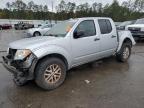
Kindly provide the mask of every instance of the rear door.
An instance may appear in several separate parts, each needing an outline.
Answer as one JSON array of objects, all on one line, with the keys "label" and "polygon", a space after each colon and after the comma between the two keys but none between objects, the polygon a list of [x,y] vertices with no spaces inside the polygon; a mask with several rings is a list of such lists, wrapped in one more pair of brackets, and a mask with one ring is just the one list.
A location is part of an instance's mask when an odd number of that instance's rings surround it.
[{"label": "rear door", "polygon": [[113,20],[105,19],[98,19],[98,22],[100,30],[100,48],[101,56],[105,57],[106,56],[112,55],[115,51],[117,47],[118,43],[117,39],[117,35],[116,28],[112,21]]}]

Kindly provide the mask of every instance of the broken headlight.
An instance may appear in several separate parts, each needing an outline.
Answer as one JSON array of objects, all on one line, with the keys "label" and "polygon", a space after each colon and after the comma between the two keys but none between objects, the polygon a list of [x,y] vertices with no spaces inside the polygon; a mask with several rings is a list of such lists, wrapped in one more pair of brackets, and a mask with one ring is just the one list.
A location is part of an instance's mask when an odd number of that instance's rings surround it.
[{"label": "broken headlight", "polygon": [[23,49],[25,50],[17,50],[15,55],[14,60],[22,60],[27,57],[31,54],[31,51],[27,49]]}]

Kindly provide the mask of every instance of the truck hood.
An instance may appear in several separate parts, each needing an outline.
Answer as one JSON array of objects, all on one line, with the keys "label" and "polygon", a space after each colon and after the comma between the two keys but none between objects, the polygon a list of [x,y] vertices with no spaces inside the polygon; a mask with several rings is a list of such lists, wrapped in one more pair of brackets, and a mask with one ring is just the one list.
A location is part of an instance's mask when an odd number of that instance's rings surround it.
[{"label": "truck hood", "polygon": [[126,27],[135,27],[140,28],[144,27],[144,24],[132,24],[134,25],[129,25]]},{"label": "truck hood", "polygon": [[45,44],[49,44],[53,42],[51,41],[57,39],[60,37],[56,37],[44,36],[36,36],[38,37],[27,38],[15,41],[9,44],[9,47],[15,49],[28,49],[32,50],[39,47],[40,46]]}]

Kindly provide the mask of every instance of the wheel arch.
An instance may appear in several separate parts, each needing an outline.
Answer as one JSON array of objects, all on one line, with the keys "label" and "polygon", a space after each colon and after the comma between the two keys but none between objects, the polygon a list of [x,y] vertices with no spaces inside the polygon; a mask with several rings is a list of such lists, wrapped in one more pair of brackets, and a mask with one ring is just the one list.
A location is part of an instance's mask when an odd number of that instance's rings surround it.
[{"label": "wheel arch", "polygon": [[34,31],[33,36],[35,36],[35,33],[39,33],[40,35],[41,37],[41,35],[40,31]]},{"label": "wheel arch", "polygon": [[35,66],[34,73],[35,71],[35,70],[38,64],[44,60],[45,59],[50,57],[54,57],[58,58],[63,61],[66,66],[67,71],[69,66],[67,59],[62,55],[57,53],[51,53],[53,54],[49,54],[43,57],[38,60]]},{"label": "wheel arch", "polygon": [[130,43],[130,44],[132,48],[132,42],[130,38],[125,38],[123,42],[124,43]]},{"label": "wheel arch", "polygon": [[125,43],[130,43],[131,47],[132,47],[133,44],[131,38],[127,37],[125,38],[119,42],[119,44],[116,52],[119,52],[124,42]]}]

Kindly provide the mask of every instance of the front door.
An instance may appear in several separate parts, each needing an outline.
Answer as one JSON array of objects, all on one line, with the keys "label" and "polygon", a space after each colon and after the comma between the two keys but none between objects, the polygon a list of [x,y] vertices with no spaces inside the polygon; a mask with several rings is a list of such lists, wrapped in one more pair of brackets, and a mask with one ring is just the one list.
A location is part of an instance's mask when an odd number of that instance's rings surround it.
[{"label": "front door", "polygon": [[72,54],[74,59],[73,63],[74,65],[78,65],[89,62],[90,61],[95,60],[99,55],[98,56],[99,48],[99,41],[100,41],[99,37],[96,32],[96,30],[95,21],[93,20],[85,20],[81,22],[77,27],[74,32],[74,34],[77,33],[77,34],[81,33],[81,36],[79,38],[75,38],[73,37],[72,41],[71,45],[72,43],[72,53],[74,54]]}]

